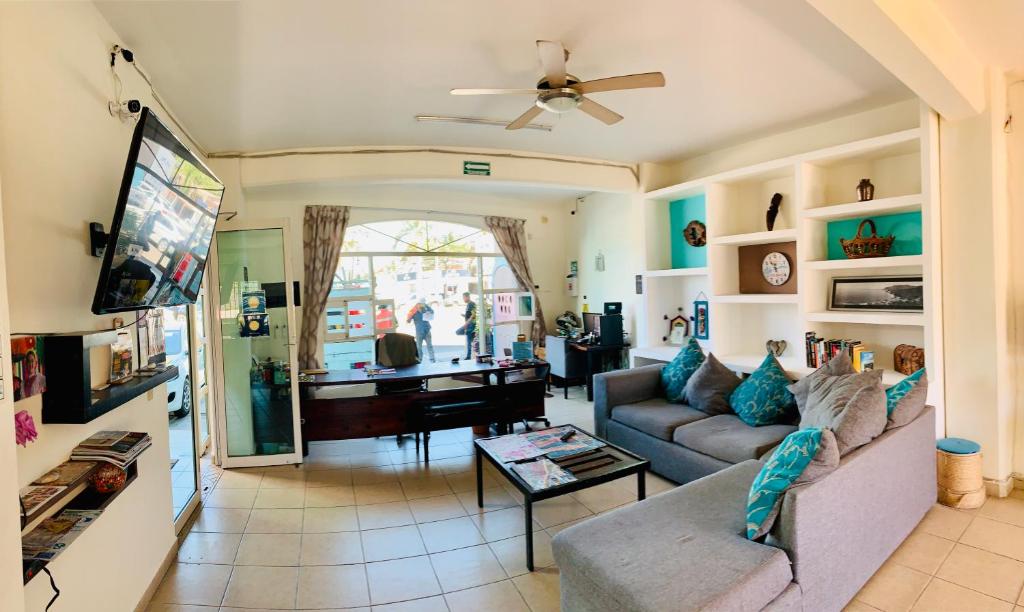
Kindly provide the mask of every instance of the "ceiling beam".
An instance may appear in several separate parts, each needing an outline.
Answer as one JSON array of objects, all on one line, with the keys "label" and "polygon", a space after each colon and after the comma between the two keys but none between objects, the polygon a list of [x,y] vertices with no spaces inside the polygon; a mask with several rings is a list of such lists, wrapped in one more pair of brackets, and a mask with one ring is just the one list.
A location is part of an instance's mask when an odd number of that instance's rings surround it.
[{"label": "ceiling beam", "polygon": [[985,66],[975,56],[950,23],[930,0],[805,0],[940,114],[950,120],[967,118],[983,111],[986,107]]}]

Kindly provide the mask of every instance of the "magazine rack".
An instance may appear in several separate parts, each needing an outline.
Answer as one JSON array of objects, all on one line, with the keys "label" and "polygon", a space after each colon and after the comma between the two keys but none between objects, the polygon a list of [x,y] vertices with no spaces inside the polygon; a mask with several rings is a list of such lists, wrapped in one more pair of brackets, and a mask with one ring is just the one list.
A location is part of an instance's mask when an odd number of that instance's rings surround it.
[{"label": "magazine rack", "polygon": [[177,367],[172,366],[154,375],[145,377],[136,376],[124,383],[109,386],[102,390],[92,390],[91,365],[91,348],[108,346],[116,340],[116,331],[105,330],[96,332],[80,332],[37,335],[43,345],[43,360],[48,389],[43,393],[42,423],[47,424],[84,424],[106,413],[164,383],[177,377],[179,373]]},{"label": "magazine rack", "polygon": [[[99,493],[90,487],[80,489],[84,478],[79,480],[74,484],[45,504],[38,510],[29,515],[23,525],[30,524],[45,514],[56,514],[46,512],[56,506],[60,505],[58,512],[62,510],[104,510],[108,505],[134,482],[138,475],[137,458],[124,468],[127,475],[125,483],[120,489],[111,493]],[[42,572],[42,568],[47,565],[49,561],[31,560],[23,560],[23,583],[27,584],[34,576]],[[32,531],[23,531],[22,536],[25,536]],[[91,475],[95,469],[89,472],[86,476]],[[75,493],[74,497],[68,497]]]}]

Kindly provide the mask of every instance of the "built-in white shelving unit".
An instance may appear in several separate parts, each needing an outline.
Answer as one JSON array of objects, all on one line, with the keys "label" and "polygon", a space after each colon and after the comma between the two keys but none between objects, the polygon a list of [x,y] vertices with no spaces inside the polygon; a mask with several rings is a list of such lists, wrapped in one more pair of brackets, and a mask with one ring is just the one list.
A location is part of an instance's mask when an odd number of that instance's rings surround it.
[{"label": "built-in white shelving unit", "polygon": [[[930,384],[929,402],[939,407],[939,432],[943,431],[940,257],[939,249],[937,121],[932,112],[922,109],[920,127],[741,168],[645,193],[648,245],[669,245],[667,211],[669,202],[694,195],[705,197],[707,236],[707,267],[665,270],[668,255],[653,256],[644,272],[644,290],[639,311],[636,347],[630,352],[634,365],[672,360],[680,348],[666,344],[667,318],[679,313],[692,316],[693,301],[699,297],[710,301],[710,338],[700,343],[733,370],[746,373],[756,368],[764,358],[766,340],[785,340],[789,346],[779,362],[796,379],[813,371],[806,365],[804,334],[813,330],[819,337],[859,339],[875,352],[876,367],[884,369],[883,382],[891,385],[904,377],[893,370],[892,351],[899,343],[925,347]],[[922,253],[870,259],[829,259],[828,223],[912,212],[921,212]],[[919,313],[829,310],[829,294],[833,277],[921,275],[925,284],[925,312]],[[778,294],[741,294],[739,290],[738,250],[743,246],[795,242],[795,292]],[[782,205],[772,231],[766,231],[765,214],[773,193],[783,193]],[[875,199],[865,202],[855,201],[857,182],[867,176],[875,186]]]}]

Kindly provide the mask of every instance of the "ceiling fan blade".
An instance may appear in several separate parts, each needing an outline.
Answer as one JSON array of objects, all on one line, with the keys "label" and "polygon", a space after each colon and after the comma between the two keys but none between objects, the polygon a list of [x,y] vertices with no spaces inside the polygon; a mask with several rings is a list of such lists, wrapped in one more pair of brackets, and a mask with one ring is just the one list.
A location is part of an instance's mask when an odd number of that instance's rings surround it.
[{"label": "ceiling fan blade", "polygon": [[566,86],[566,52],[562,44],[556,41],[547,41],[539,40],[536,42],[542,68],[548,83],[551,88],[559,88]]},{"label": "ceiling fan blade", "polygon": [[588,98],[583,97],[578,108],[584,112],[601,121],[609,125],[615,124],[623,119],[622,116],[607,108]]},{"label": "ceiling fan blade", "polygon": [[518,94],[525,94],[536,95],[542,92],[541,90],[533,89],[507,89],[485,88],[477,89],[453,89],[449,91],[453,95],[495,95]]},{"label": "ceiling fan blade", "polygon": [[628,75],[588,81],[574,85],[573,88],[581,93],[586,94],[609,91],[657,87],[664,87],[665,79],[662,73],[658,72]]},{"label": "ceiling fan blade", "polygon": [[508,130],[517,130],[523,128],[544,111],[539,106],[533,106],[528,110],[512,122],[507,125],[505,129]]}]

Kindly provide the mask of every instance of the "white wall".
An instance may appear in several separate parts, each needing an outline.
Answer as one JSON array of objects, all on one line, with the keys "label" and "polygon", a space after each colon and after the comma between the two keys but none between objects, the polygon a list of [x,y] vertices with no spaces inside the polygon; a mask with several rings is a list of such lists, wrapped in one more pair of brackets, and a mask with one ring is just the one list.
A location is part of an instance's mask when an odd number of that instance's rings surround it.
[{"label": "white wall", "polygon": [[989,481],[1005,483],[1012,470],[1013,437],[1015,422],[1013,357],[1010,353],[1011,294],[1011,260],[1010,211],[1007,200],[1006,139],[1002,131],[1005,103],[1005,82],[1000,72],[989,72],[988,109],[978,116],[957,121],[940,120],[944,331],[946,378],[947,435],[977,440],[984,450],[983,473]]},{"label": "white wall", "polygon": [[919,123],[919,102],[917,98],[791,130],[781,129],[763,137],[751,139],[670,164],[643,164],[641,180],[645,191],[656,189],[729,170],[796,154],[917,127]]},{"label": "white wall", "polygon": [[[1007,91],[1008,107],[1014,116],[1013,132],[1006,135],[1007,155],[1008,205],[1010,212],[1010,231],[1013,237],[1024,236],[1024,86],[1018,85]],[[1012,270],[1009,325],[1010,329],[1010,353],[1014,362],[1014,382],[1024,380],[1024,240],[1012,239],[1011,244],[1010,263]],[[1014,391],[1016,411],[1013,473],[1024,482],[1024,384],[1017,383]],[[1006,79],[1010,82],[1018,80],[1021,74]]]},{"label": "white wall", "polygon": [[526,219],[527,245],[532,273],[539,289],[534,290],[543,307],[550,329],[554,330],[554,317],[566,309],[569,299],[564,287],[567,226],[565,219],[574,198],[567,193],[543,190],[470,190],[436,184],[406,185],[358,185],[317,184],[313,185],[285,185],[268,190],[248,189],[243,204],[245,215],[240,217],[248,220],[287,218],[291,227],[293,276],[302,281],[304,268],[301,242],[304,206],[312,204],[352,205],[350,225],[394,219],[421,218],[453,222],[482,228],[484,215],[500,215]]},{"label": "white wall", "polygon": [[[15,332],[62,332],[110,327],[111,317],[93,317],[90,308],[101,262],[88,254],[87,224],[92,220],[110,224],[133,128],[108,115],[107,100],[113,95],[108,50],[118,39],[91,3],[0,3],[0,174],[3,178],[3,219],[11,330]],[[51,611],[131,610],[136,606],[174,544],[165,388],[161,387],[85,425],[42,425],[40,396],[17,402],[15,410],[28,409],[39,427],[39,440],[17,451],[17,481],[23,486],[66,458],[75,444],[100,429],[147,430],[153,437],[153,445],[139,460],[139,477],[67,551],[49,566],[63,594]],[[51,595],[46,578],[37,576],[25,587],[26,610],[42,610]],[[153,105],[140,78],[121,67],[126,94]],[[3,529],[7,529],[12,482],[0,477]],[[4,450],[0,461],[7,476],[16,470]],[[6,416],[0,431],[6,449],[11,436]],[[5,532],[0,532],[1,560],[9,553]],[[0,561],[3,582],[7,580],[6,566]],[[0,587],[0,603],[9,590]]]},{"label": "white wall", "polygon": [[[566,229],[570,244],[567,250],[567,260],[578,260],[579,278],[579,294],[570,308],[577,313],[582,312],[585,303],[591,312],[602,312],[604,302],[623,302],[623,329],[630,334],[631,344],[636,345],[636,320],[639,297],[635,292],[635,275],[644,270],[644,262],[642,202],[638,196],[598,193],[586,195],[573,216],[568,209],[565,213]],[[596,258],[599,253],[604,255],[605,271],[596,270]],[[563,270],[569,271],[567,263]]]}]

